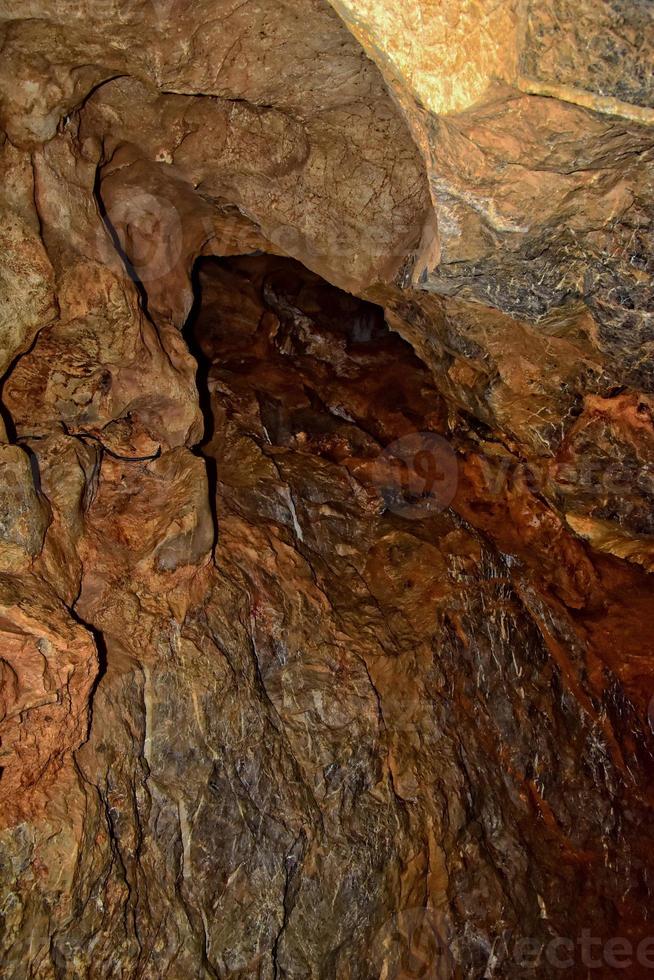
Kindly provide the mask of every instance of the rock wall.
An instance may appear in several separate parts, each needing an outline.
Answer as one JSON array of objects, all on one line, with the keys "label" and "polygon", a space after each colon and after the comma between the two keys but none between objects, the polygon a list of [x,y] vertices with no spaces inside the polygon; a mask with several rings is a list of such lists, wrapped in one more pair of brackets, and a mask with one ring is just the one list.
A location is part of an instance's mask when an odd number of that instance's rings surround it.
[{"label": "rock wall", "polygon": [[510,1],[493,4],[328,0],[17,0],[1,6],[0,136],[0,962],[7,978],[328,978],[650,976],[654,967],[652,876],[654,470],[652,272],[654,117],[649,66],[654,45],[651,4]]}]

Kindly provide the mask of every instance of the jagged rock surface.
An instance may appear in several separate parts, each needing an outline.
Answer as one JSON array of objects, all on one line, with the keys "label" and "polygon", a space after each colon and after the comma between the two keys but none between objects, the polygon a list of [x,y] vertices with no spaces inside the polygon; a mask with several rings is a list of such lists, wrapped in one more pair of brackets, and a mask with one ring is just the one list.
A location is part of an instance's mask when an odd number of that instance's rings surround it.
[{"label": "jagged rock surface", "polygon": [[652,265],[654,119],[648,66],[653,48],[650,4],[510,0],[485,6],[422,0],[251,2],[203,0],[21,0],[1,7],[0,210],[0,907],[2,975],[11,978],[372,978],[557,976],[573,942],[569,975],[588,976],[580,936],[597,936],[603,952],[591,975],[615,977],[612,938],[632,944],[630,976],[651,976],[652,811],[654,488]]}]

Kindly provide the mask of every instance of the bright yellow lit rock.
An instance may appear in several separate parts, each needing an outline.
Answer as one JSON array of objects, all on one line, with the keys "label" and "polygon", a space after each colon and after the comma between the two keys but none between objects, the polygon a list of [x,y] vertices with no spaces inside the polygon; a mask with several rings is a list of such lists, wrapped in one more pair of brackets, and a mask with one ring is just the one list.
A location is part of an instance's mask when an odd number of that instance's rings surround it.
[{"label": "bright yellow lit rock", "polygon": [[389,81],[399,79],[425,108],[438,114],[461,111],[478,101],[493,81],[514,82],[518,74],[518,45],[519,23],[516,0],[370,0],[330,0],[331,4],[346,22],[366,51],[377,63]]}]

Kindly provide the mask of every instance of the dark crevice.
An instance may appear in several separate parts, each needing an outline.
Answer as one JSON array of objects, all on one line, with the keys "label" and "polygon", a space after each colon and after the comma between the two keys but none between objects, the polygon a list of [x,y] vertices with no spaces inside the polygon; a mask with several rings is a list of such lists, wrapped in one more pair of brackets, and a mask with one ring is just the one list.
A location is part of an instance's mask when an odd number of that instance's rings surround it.
[{"label": "dark crevice", "polygon": [[76,105],[69,109],[65,115],[60,120],[58,126],[58,132],[62,132],[66,127],[72,116],[78,114],[82,111],[93,96],[102,88],[112,82],[122,78],[130,79],[132,76],[125,72],[121,73],[110,74],[106,77],[101,79],[86,92],[84,96]]},{"label": "dark crevice", "polygon": [[205,423],[201,441],[191,448],[193,453],[204,460],[206,470],[209,493],[209,504],[211,509],[214,531],[213,546],[215,550],[218,538],[217,498],[218,484],[218,474],[217,461],[209,454],[205,453],[204,449],[213,438],[215,426],[211,403],[211,396],[209,388],[209,374],[211,367],[211,360],[206,357],[196,336],[196,326],[202,303],[199,262],[196,262],[192,270],[191,279],[193,302],[185,325],[182,332],[190,352],[197,362],[196,383],[199,407]]},{"label": "dark crevice", "polygon": [[22,350],[14,356],[3,375],[0,378],[0,416],[5,427],[8,439],[11,443],[15,443],[18,438],[16,426],[12,416],[4,403],[3,397],[4,393],[4,386],[12,374],[19,361],[26,355],[32,352],[42,331],[39,328],[28,347]]},{"label": "dark crevice", "polygon": [[106,642],[102,631],[89,622],[82,618],[76,610],[75,606],[79,598],[79,595],[73,604],[68,609],[72,619],[91,634],[95,643],[98,655],[98,670],[91,687],[88,700],[89,710],[89,717],[87,731],[87,740],[90,735],[93,718],[93,712],[95,696],[100,683],[107,672],[108,661],[107,648]]},{"label": "dark crevice", "polygon": [[92,433],[86,432],[72,432],[62,421],[62,425],[67,435],[80,441],[89,440],[95,441],[102,449],[109,456],[120,461],[127,462],[147,462],[155,460],[161,456],[162,452],[161,446],[157,447],[156,453],[138,456],[130,456],[119,454],[107,447],[103,442],[101,438]]},{"label": "dark crevice", "polygon": [[[214,549],[217,543],[218,529],[216,506],[217,478],[217,465],[214,459],[203,452],[203,447],[211,440],[213,433],[213,418],[211,410],[211,401],[208,386],[208,376],[211,364],[205,356],[195,338],[194,327],[201,304],[201,294],[197,261],[192,269],[191,278],[193,302],[185,325],[182,332],[191,354],[195,357],[198,367],[196,377],[199,404],[204,420],[204,429],[201,441],[190,449],[193,453],[204,460],[209,488],[209,504],[211,509],[214,531]],[[113,245],[138,293],[140,306],[146,316],[150,319],[147,290],[140,279],[132,262],[122,246],[118,235],[108,215],[101,193],[101,180],[102,166],[98,165],[94,185],[94,195],[102,221],[111,239]],[[161,447],[154,456],[142,458],[153,459],[161,455]],[[129,461],[142,461],[135,459]]]},{"label": "dark crevice", "polygon": [[10,443],[15,443],[17,438],[17,434],[13,418],[2,401],[0,399],[0,417],[4,425],[7,435],[7,437]]},{"label": "dark crevice", "polygon": [[110,237],[117,254],[122,262],[129,277],[134,284],[139,296],[140,305],[145,314],[149,316],[148,309],[148,299],[147,292],[137,273],[135,268],[129,257],[123,248],[118,235],[109,217],[101,194],[102,172],[102,165],[98,164],[96,171],[93,192],[101,219]]},{"label": "dark crevice", "polygon": [[[43,491],[38,458],[36,454],[28,444],[24,442],[19,442],[20,448],[24,451],[28,458],[32,475],[33,483],[38,495],[43,499],[48,501]],[[49,500],[48,507],[50,507]]]}]

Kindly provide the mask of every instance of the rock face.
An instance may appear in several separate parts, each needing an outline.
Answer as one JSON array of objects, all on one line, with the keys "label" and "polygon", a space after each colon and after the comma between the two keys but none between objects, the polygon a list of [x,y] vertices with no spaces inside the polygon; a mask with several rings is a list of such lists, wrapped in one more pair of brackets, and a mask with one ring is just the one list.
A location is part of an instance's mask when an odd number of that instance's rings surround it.
[{"label": "rock face", "polygon": [[504,0],[487,8],[454,0],[241,2],[197,0],[20,0],[1,7],[0,208],[0,960],[6,978],[299,978],[648,977],[654,969],[651,917],[654,694],[654,438],[652,9],[649,3]]}]

